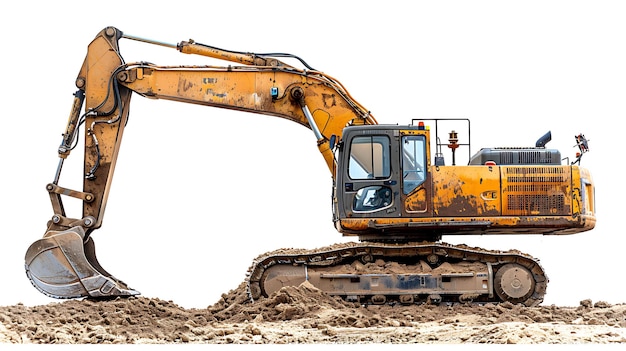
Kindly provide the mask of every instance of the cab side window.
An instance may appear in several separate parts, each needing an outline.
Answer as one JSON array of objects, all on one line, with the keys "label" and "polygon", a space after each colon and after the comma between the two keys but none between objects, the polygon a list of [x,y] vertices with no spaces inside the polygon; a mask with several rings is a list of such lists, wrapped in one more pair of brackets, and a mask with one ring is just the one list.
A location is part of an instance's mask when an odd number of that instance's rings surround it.
[{"label": "cab side window", "polygon": [[425,166],[426,162],[426,150],[425,145],[426,141],[424,136],[416,135],[402,137],[402,162],[403,190],[404,194],[408,194],[424,182],[426,178]]}]

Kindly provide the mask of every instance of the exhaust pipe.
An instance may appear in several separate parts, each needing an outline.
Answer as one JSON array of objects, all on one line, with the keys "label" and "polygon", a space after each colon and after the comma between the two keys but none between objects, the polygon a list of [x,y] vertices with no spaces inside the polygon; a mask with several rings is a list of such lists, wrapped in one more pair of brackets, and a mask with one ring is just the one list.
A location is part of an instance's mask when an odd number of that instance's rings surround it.
[{"label": "exhaust pipe", "polygon": [[545,147],[546,144],[550,141],[551,141],[551,131],[548,131],[548,132],[538,139],[536,143],[536,147]]}]

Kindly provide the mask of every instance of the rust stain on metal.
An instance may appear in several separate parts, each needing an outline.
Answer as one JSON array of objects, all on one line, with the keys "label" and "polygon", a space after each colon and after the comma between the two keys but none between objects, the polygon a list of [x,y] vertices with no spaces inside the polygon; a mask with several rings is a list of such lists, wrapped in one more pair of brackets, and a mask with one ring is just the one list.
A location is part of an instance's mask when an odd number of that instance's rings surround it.
[{"label": "rust stain on metal", "polygon": [[193,88],[194,84],[185,79],[180,79],[178,85],[178,91],[181,92],[185,92]]},{"label": "rust stain on metal", "polygon": [[427,203],[426,192],[424,189],[420,189],[413,194],[407,197],[405,201],[405,207],[408,212],[423,212],[427,210]]},{"label": "rust stain on metal", "polygon": [[336,98],[334,94],[329,94],[323,93],[322,95],[324,107],[327,108],[333,107],[337,105],[336,100]]},{"label": "rust stain on metal", "polygon": [[222,93],[216,92],[212,89],[206,89],[205,91],[205,95],[216,97],[222,99],[227,97],[227,95],[226,93]]}]

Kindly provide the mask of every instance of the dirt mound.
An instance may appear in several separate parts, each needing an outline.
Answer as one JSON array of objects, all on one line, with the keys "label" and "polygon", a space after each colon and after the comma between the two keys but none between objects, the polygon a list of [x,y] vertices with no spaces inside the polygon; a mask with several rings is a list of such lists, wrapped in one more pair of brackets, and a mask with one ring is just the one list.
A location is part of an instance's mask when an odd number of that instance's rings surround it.
[{"label": "dirt mound", "polygon": [[306,281],[298,287],[284,287],[267,298],[251,303],[246,292],[245,284],[241,284],[238,288],[222,296],[221,300],[213,306],[208,307],[208,311],[219,321],[230,323],[238,323],[252,320],[273,322],[307,318],[315,318],[325,310],[339,311],[359,306],[344,301],[340,298],[327,295]]},{"label": "dirt mound", "polygon": [[586,300],[576,307],[539,306],[529,307],[507,303],[478,305],[463,304],[443,305],[400,305],[364,306],[327,295],[305,282],[302,286],[284,288],[267,298],[252,302],[248,298],[244,284],[222,296],[219,302],[204,309],[185,309],[170,301],[164,301],[157,298],[135,297],[104,301],[72,300],[40,306],[28,307],[21,304],[0,308],[0,343],[45,343],[84,344],[109,343],[378,343],[626,343],[626,304],[613,305]]}]

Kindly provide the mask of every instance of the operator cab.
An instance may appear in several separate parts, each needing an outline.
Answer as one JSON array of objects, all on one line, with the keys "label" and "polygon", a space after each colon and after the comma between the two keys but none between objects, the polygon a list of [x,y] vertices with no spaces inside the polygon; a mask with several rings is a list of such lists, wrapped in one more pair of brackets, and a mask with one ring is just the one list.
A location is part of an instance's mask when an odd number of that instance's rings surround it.
[{"label": "operator cab", "polygon": [[[337,177],[337,206],[335,216],[342,218],[390,218],[424,216],[432,216],[427,205],[430,178],[428,170],[430,165],[430,132],[424,124],[406,126],[386,125],[353,126],[345,128],[339,154]],[[416,195],[422,200],[405,203],[409,197],[414,199]]]}]

